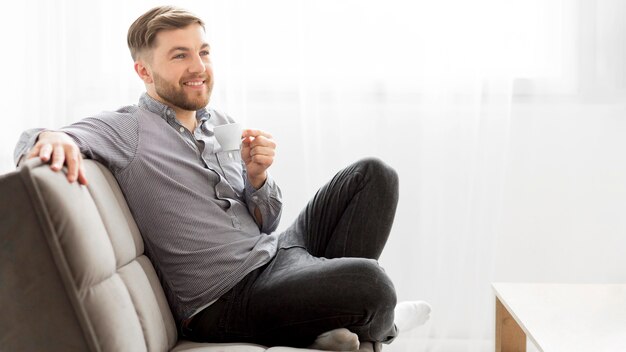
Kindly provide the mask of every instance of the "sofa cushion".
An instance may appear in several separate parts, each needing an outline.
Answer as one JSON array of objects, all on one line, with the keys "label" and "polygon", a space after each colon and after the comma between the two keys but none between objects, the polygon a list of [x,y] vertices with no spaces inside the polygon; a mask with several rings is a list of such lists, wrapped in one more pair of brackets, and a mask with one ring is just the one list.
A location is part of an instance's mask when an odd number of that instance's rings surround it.
[{"label": "sofa cushion", "polygon": [[[31,292],[27,297],[14,299],[16,315],[23,319],[31,320],[27,314],[33,314],[32,320],[40,318],[36,325],[24,324],[16,327],[2,319],[1,341],[20,346],[29,336],[43,343],[71,337],[74,341],[58,349],[66,351],[91,349],[97,351],[167,351],[176,344],[177,336],[175,324],[158,279],[150,262],[143,254],[143,244],[139,232],[116,181],[102,165],[90,160],[85,161],[86,174],[89,178],[89,186],[68,183],[63,173],[55,173],[37,160],[28,160],[18,171],[2,177],[0,192],[11,191],[11,199],[2,197],[2,213],[15,220],[2,219],[2,242],[17,250],[2,254],[2,281],[12,281],[11,287],[2,286],[0,293],[3,301],[19,292]],[[21,265],[32,277],[30,281],[20,280],[14,275],[22,270]],[[62,316],[47,314],[55,310],[62,310]],[[37,303],[41,298],[49,302],[45,306]],[[28,249],[25,244],[34,242],[38,244]],[[20,203],[20,207],[11,207],[13,201]]]},{"label": "sofa cushion", "polygon": [[[48,242],[42,231],[48,227],[37,201],[32,201],[26,183],[17,171],[0,178],[0,302],[2,302],[2,312],[0,316],[0,351],[84,351],[90,349],[72,301],[66,292],[67,276],[62,276],[57,264],[62,265],[52,253]],[[33,192],[33,196],[37,198],[37,192]]]}]

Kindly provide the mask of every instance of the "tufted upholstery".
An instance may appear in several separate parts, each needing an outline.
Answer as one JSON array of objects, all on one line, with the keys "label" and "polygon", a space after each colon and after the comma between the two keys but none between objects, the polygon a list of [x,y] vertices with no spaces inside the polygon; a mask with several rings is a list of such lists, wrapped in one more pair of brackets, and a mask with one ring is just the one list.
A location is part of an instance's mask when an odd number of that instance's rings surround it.
[{"label": "tufted upholstery", "polygon": [[[2,307],[0,318],[0,351],[15,351],[238,351],[244,352],[265,351],[265,347],[246,344],[202,344],[178,340],[175,324],[160,284],[150,260],[145,256],[141,236],[115,179],[101,164],[86,159],[85,166],[90,185],[69,184],[62,173],[55,173],[37,160],[28,160],[19,170],[0,177],[0,300]],[[268,351],[292,351],[297,349],[274,347]]]}]

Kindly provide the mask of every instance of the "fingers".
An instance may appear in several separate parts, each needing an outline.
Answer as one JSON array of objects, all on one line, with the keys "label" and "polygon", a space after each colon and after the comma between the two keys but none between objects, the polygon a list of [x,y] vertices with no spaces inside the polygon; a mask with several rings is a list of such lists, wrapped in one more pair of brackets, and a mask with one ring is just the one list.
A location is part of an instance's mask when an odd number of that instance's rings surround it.
[{"label": "fingers", "polygon": [[62,146],[61,145],[57,145],[53,147],[51,168],[55,171],[59,171],[62,167],[64,163],[65,159],[65,152]]},{"label": "fingers", "polygon": [[243,158],[247,165],[253,163],[262,167],[260,171],[263,171],[273,164],[275,153],[274,148],[257,146],[250,149],[247,154],[247,158]]},{"label": "fingers", "polygon": [[[273,160],[275,154],[276,143],[273,140],[261,135],[255,138],[251,136],[244,138],[242,153],[244,160],[248,162],[251,161],[261,164],[270,165]],[[260,156],[270,157],[272,160],[268,160],[265,158],[260,158]]]},{"label": "fingers", "polygon": [[41,158],[42,162],[48,162],[50,159],[53,148],[51,144],[43,144],[40,149],[39,154],[40,160]]},{"label": "fingers", "polygon": [[81,165],[80,155],[76,150],[72,150],[70,147],[65,150],[65,157],[68,170],[67,173],[67,178],[70,183],[74,182],[78,177],[79,169]]},{"label": "fingers", "polygon": [[259,135],[261,136],[254,137],[250,136],[245,138],[243,142],[244,145],[248,145],[252,148],[259,146],[274,148],[275,149],[276,148],[276,144],[274,140],[269,137],[263,136],[265,135]]},{"label": "fingers", "polygon": [[54,171],[58,171],[62,169],[63,165],[67,165],[67,180],[71,183],[78,180],[80,184],[86,185],[87,181],[83,165],[82,157],[78,148],[74,143],[70,143],[54,138],[48,138],[37,143],[28,154],[27,158],[39,157],[43,163],[51,162],[50,168]]},{"label": "fingers", "polygon": [[[70,146],[61,147],[63,157],[59,157],[61,161],[58,160],[54,153],[52,166],[53,170],[57,170],[56,167],[61,168],[63,164],[63,158],[67,168],[67,178],[70,183],[78,180],[79,183],[85,185],[87,184],[86,174],[85,174],[82,157],[78,149]],[[57,149],[55,146],[55,152]],[[59,151],[59,155],[61,154]]]},{"label": "fingers", "polygon": [[254,137],[247,137],[242,140],[242,148],[246,148],[247,147],[249,148],[251,143],[254,139]]},{"label": "fingers", "polygon": [[262,136],[266,138],[271,139],[272,138],[271,134],[268,133],[264,131],[253,129],[247,129],[243,131],[242,136],[243,138],[252,137],[258,137]]},{"label": "fingers", "polygon": [[274,160],[276,144],[271,134],[260,130],[247,129],[242,132],[242,143],[241,154],[246,166],[249,180],[254,188],[259,189],[263,184],[267,178],[267,174],[266,170],[271,166]]},{"label": "fingers", "polygon": [[251,157],[251,161],[255,163],[256,164],[261,165],[267,168],[272,165],[274,159],[273,156],[270,156],[258,154]]},{"label": "fingers", "polygon": [[252,158],[256,155],[262,155],[274,157],[275,155],[275,149],[268,147],[256,146],[258,147],[251,148],[250,153],[249,153]]},{"label": "fingers", "polygon": [[275,155],[276,144],[269,133],[258,130],[245,130],[243,135],[247,135],[242,142],[242,149],[241,151],[244,161],[248,162],[252,161],[261,164],[270,165],[273,160],[268,160],[265,158],[256,157],[259,156],[264,156],[273,158]]},{"label": "fingers", "polygon": [[40,152],[41,146],[36,144],[30,151],[26,157],[28,159],[35,158],[33,157],[38,157]]},{"label": "fingers", "polygon": [[80,167],[79,165],[78,174],[78,182],[83,185],[88,185],[87,180],[83,162],[82,156],[79,155]]},{"label": "fingers", "polygon": [[30,151],[28,155],[27,154],[27,159],[38,157],[44,162],[47,162],[50,158],[50,157],[52,150],[52,145],[51,145],[47,143],[37,143]]}]

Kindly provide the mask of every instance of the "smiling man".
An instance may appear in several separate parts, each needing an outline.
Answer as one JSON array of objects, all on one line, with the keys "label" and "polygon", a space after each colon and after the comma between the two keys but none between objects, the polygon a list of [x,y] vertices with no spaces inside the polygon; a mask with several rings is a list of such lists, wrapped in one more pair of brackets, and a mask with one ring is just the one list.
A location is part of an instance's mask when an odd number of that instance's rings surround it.
[{"label": "smiling man", "polygon": [[361,160],[340,171],[328,184],[321,188],[295,221],[284,233],[275,233],[282,211],[281,191],[267,171],[274,161],[276,143],[268,132],[244,129],[241,154],[233,156],[223,150],[214,137],[213,127],[234,122],[229,116],[207,107],[213,86],[213,76],[203,20],[184,10],[166,6],[152,9],[137,19],[128,30],[128,43],[136,72],[147,88],[137,104],[89,117],[57,131],[35,129],[24,133],[16,149],[16,159],[39,157],[57,171],[67,164],[69,182],[87,183],[81,153],[104,164],[118,181],[144,239],[147,254],[155,266],[181,334],[190,340],[217,342],[244,341],[270,345],[306,346],[329,350],[372,350],[382,342],[391,342],[400,330],[408,330],[424,322],[431,310],[424,302],[405,302],[396,306],[394,286],[377,262],[391,229],[398,197],[398,181],[395,171],[376,158]]}]

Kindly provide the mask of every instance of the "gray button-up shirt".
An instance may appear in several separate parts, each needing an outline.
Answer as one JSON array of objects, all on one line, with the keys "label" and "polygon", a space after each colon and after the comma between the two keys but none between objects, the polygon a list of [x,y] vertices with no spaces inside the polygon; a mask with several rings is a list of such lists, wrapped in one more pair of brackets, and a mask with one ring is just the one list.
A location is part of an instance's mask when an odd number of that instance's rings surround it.
[{"label": "gray button-up shirt", "polygon": [[[270,176],[258,191],[248,183],[245,166],[238,152],[223,152],[213,135],[214,126],[234,122],[230,117],[211,109],[197,110],[198,127],[192,133],[180,124],[172,109],[144,94],[138,104],[84,119],[60,130],[74,139],[83,154],[106,165],[118,181],[144,239],[147,254],[154,264],[175,317],[179,321],[192,315],[199,309],[214,301],[240,281],[246,274],[268,262],[276,253],[278,234],[268,235],[277,228],[282,210],[281,191]],[[25,131],[15,150],[16,160],[33,146],[41,129]],[[256,207],[263,217],[263,224],[260,228],[253,216]]]}]

